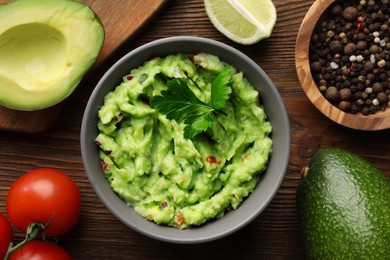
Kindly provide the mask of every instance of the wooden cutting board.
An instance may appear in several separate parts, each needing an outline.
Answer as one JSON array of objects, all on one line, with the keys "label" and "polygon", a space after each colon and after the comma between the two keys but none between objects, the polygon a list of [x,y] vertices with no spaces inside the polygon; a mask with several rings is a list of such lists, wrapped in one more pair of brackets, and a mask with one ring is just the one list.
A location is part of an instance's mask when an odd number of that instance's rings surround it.
[{"label": "wooden cutting board", "polygon": [[[94,66],[97,66],[103,62],[119,47],[131,38],[163,5],[167,0],[81,0],[94,10],[101,20],[105,29],[105,42],[97,60]],[[47,129],[55,120],[58,113],[64,105],[61,103],[57,105],[46,109],[34,111],[18,111],[0,106],[0,130],[18,131],[32,133],[38,133]],[[0,4],[8,1],[0,0]]]}]

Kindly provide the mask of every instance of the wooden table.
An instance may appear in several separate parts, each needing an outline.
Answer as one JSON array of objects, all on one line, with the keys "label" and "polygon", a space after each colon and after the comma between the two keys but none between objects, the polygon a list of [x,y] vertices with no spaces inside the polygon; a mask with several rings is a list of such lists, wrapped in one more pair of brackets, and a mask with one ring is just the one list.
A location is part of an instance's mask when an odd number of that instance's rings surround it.
[{"label": "wooden table", "polygon": [[[342,147],[361,155],[390,176],[390,131],[365,132],[349,129],[338,125],[323,116],[309,101],[300,87],[295,69],[294,51],[297,32],[304,16],[314,1],[302,0],[274,0],[278,14],[278,21],[271,38],[250,46],[238,45],[224,37],[212,26],[207,17],[201,0],[173,0],[168,2],[152,20],[128,43],[79,86],[75,93],[69,98],[55,122],[47,131],[37,134],[6,132],[0,132],[0,212],[5,213],[5,203],[7,191],[15,179],[26,172],[38,167],[49,167],[61,170],[69,174],[76,182],[81,192],[83,207],[80,220],[75,229],[61,238],[59,243],[69,251],[75,259],[252,259],[303,259],[303,248],[299,233],[295,200],[296,187],[300,178],[300,170],[317,150],[327,147]],[[290,163],[283,183],[277,195],[265,211],[250,224],[236,233],[217,241],[195,245],[176,245],[153,240],[134,231],[123,224],[112,215],[99,200],[88,181],[81,159],[79,137],[82,115],[92,89],[105,70],[122,55],[139,46],[156,39],[178,35],[189,35],[206,37],[226,43],[245,53],[258,63],[274,82],[280,92],[290,117],[292,139]],[[23,236],[15,230],[16,241],[20,241]]]}]

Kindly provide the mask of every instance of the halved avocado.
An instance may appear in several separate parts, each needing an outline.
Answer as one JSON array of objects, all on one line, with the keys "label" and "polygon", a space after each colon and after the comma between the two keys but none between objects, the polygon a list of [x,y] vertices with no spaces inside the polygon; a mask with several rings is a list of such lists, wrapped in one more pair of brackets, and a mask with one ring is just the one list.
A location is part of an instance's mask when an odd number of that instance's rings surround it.
[{"label": "halved avocado", "polygon": [[15,0],[8,3],[0,5],[0,105],[17,110],[36,110],[46,108],[57,104],[71,94],[82,78],[95,61],[102,47],[104,40],[104,28],[99,18],[89,7],[82,3],[72,0]]}]

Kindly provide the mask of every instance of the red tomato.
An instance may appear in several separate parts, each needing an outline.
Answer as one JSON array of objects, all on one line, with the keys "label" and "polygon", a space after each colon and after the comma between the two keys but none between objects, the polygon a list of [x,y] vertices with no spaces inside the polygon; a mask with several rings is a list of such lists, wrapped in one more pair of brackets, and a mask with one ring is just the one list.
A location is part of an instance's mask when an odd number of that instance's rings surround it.
[{"label": "red tomato", "polygon": [[53,260],[51,259],[60,260],[71,260],[72,258],[68,252],[63,248],[59,245],[38,240],[33,240],[15,251],[15,252],[10,255],[10,260],[32,260],[30,259],[39,260]]},{"label": "red tomato", "polygon": [[4,259],[5,256],[7,252],[9,245],[13,240],[13,235],[12,231],[11,226],[8,220],[4,215],[0,213],[0,259]]},{"label": "red tomato", "polygon": [[74,227],[78,220],[80,215],[81,205],[80,193],[77,187],[71,178],[64,173],[53,169],[41,168],[32,171],[23,175],[16,180],[11,187],[8,193],[6,207],[9,219],[19,231],[26,232],[28,225],[35,222],[45,225],[51,220],[49,225],[45,232],[46,236],[51,237],[59,236],[67,232]]}]

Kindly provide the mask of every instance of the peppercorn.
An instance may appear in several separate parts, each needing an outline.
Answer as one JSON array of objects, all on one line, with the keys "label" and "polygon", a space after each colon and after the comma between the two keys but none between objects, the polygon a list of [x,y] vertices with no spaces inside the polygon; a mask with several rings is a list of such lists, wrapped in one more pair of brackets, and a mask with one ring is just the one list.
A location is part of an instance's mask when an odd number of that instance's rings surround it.
[{"label": "peppercorn", "polygon": [[345,38],[341,38],[341,43],[344,45],[348,44],[350,42],[348,38],[346,36]]},{"label": "peppercorn", "polygon": [[362,98],[362,92],[360,91],[356,92],[355,92],[353,96],[353,98],[357,100],[358,99]]},{"label": "peppercorn", "polygon": [[343,12],[343,7],[342,9],[341,5],[337,4],[333,6],[330,10],[330,14],[334,16],[340,16]]},{"label": "peppercorn", "polygon": [[338,53],[342,52],[343,48],[343,43],[342,45],[341,41],[337,40],[332,40],[334,41],[331,41],[329,45],[329,49],[331,53]]},{"label": "peppercorn", "polygon": [[[365,101],[363,99],[360,99],[356,100],[355,104],[356,102],[356,105],[361,106],[365,104]],[[362,95],[364,93],[363,91]]]},{"label": "peppercorn", "polygon": [[352,103],[349,111],[348,112],[352,114],[355,114],[359,112],[360,111],[358,106],[356,104]]},{"label": "peppercorn", "polygon": [[348,101],[341,101],[339,104],[339,109],[346,112],[350,110],[351,108],[351,103]]},{"label": "peppercorn", "polygon": [[311,68],[312,72],[316,73],[321,71],[322,66],[321,66],[320,62],[312,62],[311,64]]},{"label": "peppercorn", "polygon": [[336,1],[329,9],[325,19],[314,29],[309,49],[310,66],[312,70],[312,75],[319,89],[324,96],[337,107],[345,109],[345,112],[354,114],[359,113],[368,114],[385,109],[390,103],[390,9],[387,4],[382,1],[366,0],[348,0],[342,2]]},{"label": "peppercorn", "polygon": [[325,96],[327,100],[333,103],[334,102],[338,101],[339,97],[339,92],[337,88],[333,86],[332,86],[328,87],[328,88],[325,93]]},{"label": "peppercorn", "polygon": [[373,92],[372,87],[367,87],[365,90],[365,91],[367,94],[371,94]]},{"label": "peppercorn", "polygon": [[356,47],[358,50],[365,50],[367,47],[367,42],[362,40],[361,40],[357,42]]},{"label": "peppercorn", "polygon": [[346,8],[345,8],[342,15],[345,20],[347,21],[351,21],[355,20],[358,15],[358,9],[356,7],[350,6]]},{"label": "peppercorn", "polygon": [[346,23],[344,26],[344,31],[348,31],[352,29],[353,28],[353,24],[351,23]]},{"label": "peppercorn", "polygon": [[366,78],[371,81],[375,80],[375,75],[372,73],[368,73],[370,74],[367,74]]},{"label": "peppercorn", "polygon": [[[363,62],[364,61],[364,57],[362,55],[358,55],[357,57],[356,55],[356,61],[359,62]],[[360,65],[362,64],[358,64],[358,68],[359,66]]]},{"label": "peppercorn", "polygon": [[328,88],[324,85],[323,85],[319,87],[319,89],[321,93],[325,93],[327,89]]},{"label": "peppercorn", "polygon": [[371,32],[375,31],[376,27],[377,26],[373,23],[370,23],[368,27],[368,30]]},{"label": "peppercorn", "polygon": [[326,26],[327,30],[333,30],[337,27],[336,26],[334,21],[331,21],[327,22]]},{"label": "peppercorn", "polygon": [[378,92],[377,99],[378,100],[380,104],[384,104],[388,102],[389,101],[388,96],[388,95],[383,92],[380,92],[379,94]]},{"label": "peppercorn", "polygon": [[322,79],[322,80],[319,81],[319,85],[322,86],[326,86],[327,85],[327,81]]},{"label": "peppercorn", "polygon": [[370,110],[369,107],[365,106],[364,106],[361,111],[364,115],[369,115],[370,114]]},{"label": "peppercorn", "polygon": [[350,100],[352,95],[351,89],[349,88],[344,88],[340,90],[339,93],[339,99],[343,101]]},{"label": "peppercorn", "polygon": [[357,88],[356,89],[352,88],[351,87],[351,91],[356,92],[358,90],[362,90],[366,87],[365,86],[363,83],[359,82],[356,86]]},{"label": "peppercorn", "polygon": [[381,83],[377,82],[375,82],[372,86],[372,92],[374,93],[378,93],[383,92],[383,87]]},{"label": "peppercorn", "polygon": [[357,40],[363,40],[367,37],[366,36],[364,32],[361,32],[357,34],[356,37]]},{"label": "peppercorn", "polygon": [[376,94],[374,93],[370,93],[368,97],[368,98],[373,100],[374,99],[376,98]]},{"label": "peppercorn", "polygon": [[378,109],[377,106],[373,105],[372,104],[369,108],[370,114],[374,114],[377,110]]},{"label": "peppercorn", "polygon": [[[366,61],[364,65],[364,69],[368,72],[372,72],[374,69],[374,64],[370,61]],[[369,75],[372,74],[374,77],[372,78],[370,78],[366,77],[370,80],[371,80],[375,78],[375,74],[374,76],[374,74],[371,73],[367,75]]]},{"label": "peppercorn", "polygon": [[366,81],[366,77],[363,75],[361,75],[358,77],[358,81],[361,82],[365,82]]},{"label": "peppercorn", "polygon": [[383,67],[387,66],[386,65],[386,61],[382,59],[383,60],[378,61],[377,65],[382,68]]},{"label": "peppercorn", "polygon": [[375,45],[370,46],[369,50],[371,53],[372,54],[376,54],[380,52],[380,50],[379,46],[378,46],[374,44]]},{"label": "peppercorn", "polygon": [[344,53],[348,55],[351,55],[355,53],[357,48],[356,49],[356,45],[353,43],[348,43],[344,48]]}]

